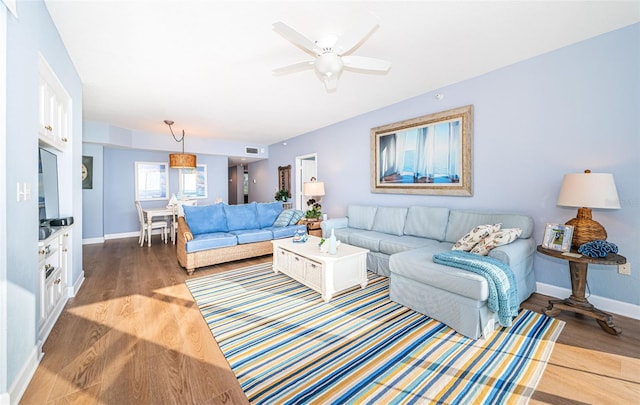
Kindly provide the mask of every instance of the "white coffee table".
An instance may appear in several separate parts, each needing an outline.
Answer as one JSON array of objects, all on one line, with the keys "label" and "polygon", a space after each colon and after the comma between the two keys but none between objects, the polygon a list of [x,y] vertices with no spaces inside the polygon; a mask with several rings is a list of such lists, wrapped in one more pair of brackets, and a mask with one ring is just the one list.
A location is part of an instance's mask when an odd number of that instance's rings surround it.
[{"label": "white coffee table", "polygon": [[281,272],[289,276],[321,294],[326,303],[336,294],[359,285],[364,289],[367,284],[366,257],[369,250],[341,243],[337,249],[337,253],[333,255],[321,252],[318,245],[321,238],[310,235],[306,243],[294,243],[293,238],[273,240],[273,269],[275,273]]}]

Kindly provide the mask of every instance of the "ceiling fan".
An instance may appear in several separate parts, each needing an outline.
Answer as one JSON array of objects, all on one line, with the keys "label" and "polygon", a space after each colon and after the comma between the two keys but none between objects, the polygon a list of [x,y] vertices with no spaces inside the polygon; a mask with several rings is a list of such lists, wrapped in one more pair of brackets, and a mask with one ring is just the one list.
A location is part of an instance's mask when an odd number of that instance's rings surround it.
[{"label": "ceiling fan", "polygon": [[349,55],[360,45],[378,28],[378,24],[374,17],[369,14],[348,32],[341,35],[328,34],[315,41],[311,40],[283,22],[277,22],[273,24],[273,29],[282,36],[314,57],[316,59],[297,63],[272,70],[274,74],[285,74],[313,68],[323,81],[327,91],[335,91],[338,79],[345,68],[363,73],[385,73],[390,69],[391,63],[387,61],[375,58],[361,56]]}]

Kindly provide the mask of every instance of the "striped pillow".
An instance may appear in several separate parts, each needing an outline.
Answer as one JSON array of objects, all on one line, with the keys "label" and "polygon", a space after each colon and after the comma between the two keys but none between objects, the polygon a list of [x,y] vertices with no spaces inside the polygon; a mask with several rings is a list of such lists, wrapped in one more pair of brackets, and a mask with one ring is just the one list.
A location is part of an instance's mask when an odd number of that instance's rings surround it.
[{"label": "striped pillow", "polygon": [[290,209],[288,209],[281,212],[275,221],[272,226],[275,227],[284,227],[289,225],[294,215],[294,210]]},{"label": "striped pillow", "polygon": [[289,225],[296,225],[304,215],[305,214],[303,211],[297,210],[291,210],[294,211],[292,218],[290,220]]}]

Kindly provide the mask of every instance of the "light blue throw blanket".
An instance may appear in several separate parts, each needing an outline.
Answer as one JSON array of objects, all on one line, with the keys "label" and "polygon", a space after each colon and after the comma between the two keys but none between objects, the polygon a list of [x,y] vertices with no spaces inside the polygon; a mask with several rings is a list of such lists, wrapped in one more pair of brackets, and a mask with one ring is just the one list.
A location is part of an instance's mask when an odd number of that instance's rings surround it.
[{"label": "light blue throw blanket", "polygon": [[513,272],[508,265],[496,259],[486,256],[482,256],[462,251],[452,251],[436,254],[433,258],[434,262],[445,265],[455,267],[481,275],[487,280],[489,291],[488,303],[487,304],[490,310],[498,314],[498,319],[501,326],[508,327],[512,325],[512,319],[518,314],[517,289]]}]

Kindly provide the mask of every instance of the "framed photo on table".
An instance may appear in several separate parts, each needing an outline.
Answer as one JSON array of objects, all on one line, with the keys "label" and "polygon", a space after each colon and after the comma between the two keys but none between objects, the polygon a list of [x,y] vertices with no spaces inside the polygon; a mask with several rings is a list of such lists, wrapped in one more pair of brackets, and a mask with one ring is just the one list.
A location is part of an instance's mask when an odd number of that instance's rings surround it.
[{"label": "framed photo on table", "polygon": [[572,225],[558,224],[547,223],[546,226],[542,246],[549,249],[566,252],[570,250],[574,228]]}]

